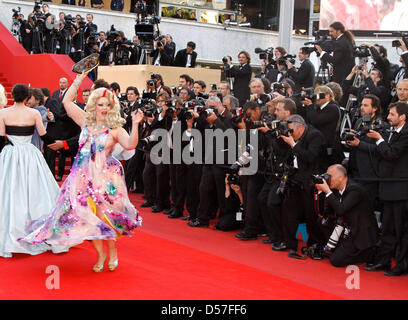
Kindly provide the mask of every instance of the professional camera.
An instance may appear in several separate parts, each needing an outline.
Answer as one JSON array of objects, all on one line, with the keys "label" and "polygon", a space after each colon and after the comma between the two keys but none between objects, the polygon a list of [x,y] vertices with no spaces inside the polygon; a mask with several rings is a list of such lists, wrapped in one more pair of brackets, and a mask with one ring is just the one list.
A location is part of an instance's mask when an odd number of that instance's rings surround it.
[{"label": "professional camera", "polygon": [[199,106],[203,107],[203,105],[201,101],[201,99],[192,99],[194,100],[187,101],[184,103],[184,107],[188,109],[193,109],[194,111],[196,107]]},{"label": "professional camera", "polygon": [[345,226],[344,224],[340,223],[338,223],[335,227],[325,247],[324,246],[324,251],[331,251],[335,249],[341,236],[345,237],[349,236],[350,232],[350,229]]},{"label": "professional camera", "polygon": [[232,116],[231,120],[234,125],[236,125],[242,121],[245,117],[245,115],[244,111],[242,107],[235,107],[237,108],[232,108],[231,111]]},{"label": "professional camera", "polygon": [[312,87],[308,88],[306,88],[300,93],[293,95],[293,97],[299,99],[299,101],[304,101],[302,100],[308,99],[312,101],[314,104],[316,101],[317,100],[324,99],[325,97],[325,93],[319,93],[315,94],[314,92],[314,88]]},{"label": "professional camera", "polygon": [[197,98],[201,98],[205,100],[209,98],[209,95],[201,92],[199,92],[197,96]]},{"label": "professional camera", "polygon": [[139,109],[143,112],[144,116],[149,118],[153,117],[156,111],[156,108],[151,106],[145,106]]},{"label": "professional camera", "polygon": [[[309,42],[305,42],[304,45],[314,45],[312,46],[319,45],[322,49],[322,50],[328,53],[330,53],[334,51],[334,41],[330,38],[329,34],[329,30],[318,30],[312,33],[315,38],[315,41]],[[314,48],[309,50],[311,50],[311,52],[316,51],[316,48]],[[317,51],[316,53],[318,56],[320,55]]]},{"label": "professional camera", "polygon": [[273,92],[269,94],[260,94],[256,101],[260,106],[264,105],[275,98],[276,97]]},{"label": "professional camera", "polygon": [[12,18],[14,19],[18,19],[20,14],[21,14],[21,7],[18,7],[18,9],[14,9],[13,7],[12,11],[13,13]]},{"label": "professional camera", "polygon": [[[402,39],[407,47],[408,47],[408,32],[401,32],[400,31],[399,36],[403,38]],[[392,41],[392,47],[397,47],[395,48],[401,47],[401,45],[400,40],[396,40]]]},{"label": "professional camera", "polygon": [[145,106],[157,108],[157,105],[155,100],[150,98],[139,98],[137,101],[139,106],[142,107],[147,107]]},{"label": "professional camera", "polygon": [[273,82],[271,86],[273,92],[276,92],[284,96],[286,96],[288,87],[289,86],[285,83],[277,82]]},{"label": "professional camera", "polygon": [[156,140],[156,136],[153,134],[145,138],[141,139],[140,140],[140,144],[141,142],[142,146],[146,146],[147,145],[151,142]]},{"label": "professional camera", "polygon": [[283,56],[278,59],[277,62],[278,65],[285,65],[286,67],[286,61],[288,61],[293,64],[295,64],[296,60],[295,62],[296,55],[293,55],[287,54]]},{"label": "professional camera", "polygon": [[233,174],[238,174],[239,170],[243,167],[249,164],[249,163],[252,159],[252,157],[250,155],[251,150],[254,150],[254,147],[252,145],[248,144],[247,145],[243,154],[239,157],[237,161],[232,164],[229,169],[230,173]]},{"label": "professional camera", "polygon": [[360,45],[362,46],[357,46],[353,47],[353,56],[355,57],[362,58],[366,58],[370,56],[371,54],[368,47],[364,45]]},{"label": "professional camera", "polygon": [[355,137],[360,137],[365,135],[371,130],[378,131],[376,132],[381,132],[387,129],[388,127],[388,123],[380,119],[379,119],[374,122],[372,120],[370,115],[365,115],[362,117],[362,121],[357,132],[349,129],[344,130],[344,131],[340,137],[342,141],[350,141],[354,140]]},{"label": "professional camera", "polygon": [[238,173],[233,173],[228,176],[227,181],[229,185],[240,185],[240,175],[239,177]]},{"label": "professional camera", "polygon": [[324,173],[320,175],[312,175],[312,178],[313,184],[323,184],[325,180],[330,186],[330,184],[331,176],[329,174],[325,173]]},{"label": "professional camera", "polygon": [[274,61],[273,56],[273,52],[274,48],[272,47],[266,49],[262,49],[258,47],[259,48],[255,48],[255,53],[258,54],[259,54],[259,59],[264,60],[268,59],[268,62],[271,63]]},{"label": "professional camera", "polygon": [[276,191],[276,194],[283,194],[287,191],[289,182],[289,178],[294,174],[296,173],[297,169],[294,167],[287,164],[281,163],[278,169],[281,173],[276,173],[275,175],[280,179],[280,183],[279,186]]},{"label": "professional camera", "polygon": [[228,58],[231,62],[232,61],[232,57],[230,56],[225,56],[222,58],[223,66],[224,64],[224,69],[225,71],[229,71],[230,69],[230,65],[228,63]]}]

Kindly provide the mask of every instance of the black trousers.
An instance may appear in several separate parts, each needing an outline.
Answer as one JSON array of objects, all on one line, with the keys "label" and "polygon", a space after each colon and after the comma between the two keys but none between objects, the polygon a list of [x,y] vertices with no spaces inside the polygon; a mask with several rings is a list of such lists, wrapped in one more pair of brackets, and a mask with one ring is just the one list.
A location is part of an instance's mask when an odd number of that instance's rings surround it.
[{"label": "black trousers", "polygon": [[361,250],[356,248],[353,242],[351,237],[339,240],[339,242],[333,253],[331,254],[330,259],[331,264],[336,267],[343,267],[359,263],[367,262],[371,259],[374,252],[374,247]]},{"label": "black trousers", "polygon": [[186,208],[192,220],[193,219],[197,218],[197,212],[200,199],[200,184],[202,172],[202,165],[193,163],[194,164],[186,165],[187,172],[186,173],[186,181],[187,185],[186,196]]},{"label": "black trousers", "polygon": [[297,250],[298,245],[298,241],[296,237],[296,232],[299,224],[305,221],[308,234],[307,247],[317,244],[325,245],[327,240],[322,230],[319,226],[317,220],[318,217],[314,209],[313,188],[304,188],[298,185],[294,185],[292,184],[285,195],[282,208],[282,226],[284,241],[289,249]]},{"label": "black trousers", "polygon": [[128,190],[133,189],[134,183],[135,181],[137,190],[143,192],[144,187],[143,180],[144,158],[144,152],[136,149],[135,155],[126,162],[125,177],[126,185]]},{"label": "black trousers", "polygon": [[184,205],[186,197],[187,187],[186,181],[187,175],[187,166],[183,163],[179,164],[171,164],[170,167],[171,194],[174,208],[177,214],[183,214],[184,209]]},{"label": "black trousers", "polygon": [[246,201],[244,204],[245,208],[244,227],[243,231],[249,234],[253,235],[257,235],[265,230],[265,225],[262,216],[266,215],[266,212],[262,215],[260,211],[267,211],[266,207],[260,206],[258,201],[258,197],[265,183],[265,180],[263,174],[256,174],[248,177],[248,183],[247,188]]},{"label": "black trousers", "polygon": [[258,200],[262,209],[261,208],[261,212],[266,231],[269,237],[272,242],[279,242],[283,241],[282,226],[282,220],[281,216],[282,212],[282,196],[276,193],[280,183],[278,180],[275,180],[271,182],[266,182],[262,188],[261,192],[259,193]]},{"label": "black trousers", "polygon": [[44,146],[44,152],[43,154],[46,162],[49,168],[53,175],[54,177],[55,175],[55,168],[57,153],[58,152],[51,149],[46,146]]},{"label": "black trousers", "polygon": [[216,190],[216,199],[217,197],[220,213],[225,211],[225,180],[226,172],[224,168],[213,165],[203,165],[202,173],[199,190],[200,196],[200,200],[197,212],[197,216],[200,222],[205,223],[209,223],[210,217],[211,204],[214,200],[211,196],[212,190]]},{"label": "black trousers", "polygon": [[407,209],[408,202],[405,200],[401,201],[384,201],[384,207],[382,225],[382,231],[380,245],[377,251],[374,261],[381,264],[390,264],[393,257],[396,259],[397,266],[401,266],[408,271],[408,207]]},{"label": "black trousers", "polygon": [[155,203],[156,199],[156,169],[155,165],[151,162],[150,155],[149,153],[145,153],[145,163],[143,172],[144,192],[144,193],[146,200],[152,203]]},{"label": "black trousers", "polygon": [[165,209],[170,208],[170,175],[169,164],[165,164],[161,163],[162,164],[155,165],[156,173],[156,199],[155,204]]}]

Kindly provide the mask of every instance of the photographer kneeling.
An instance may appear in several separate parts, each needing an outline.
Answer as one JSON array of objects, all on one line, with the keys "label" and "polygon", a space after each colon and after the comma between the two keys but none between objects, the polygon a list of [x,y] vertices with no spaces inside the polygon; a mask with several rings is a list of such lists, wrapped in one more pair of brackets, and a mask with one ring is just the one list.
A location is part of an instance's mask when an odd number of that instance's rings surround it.
[{"label": "photographer kneeling", "polygon": [[[368,261],[372,258],[377,240],[378,234],[377,224],[373,212],[373,207],[366,191],[362,186],[348,179],[346,169],[341,165],[336,164],[328,168],[327,173],[330,176],[329,185],[324,178],[321,184],[314,184],[319,191],[326,193],[326,203],[334,210],[336,215],[343,221],[339,224],[337,224],[330,240],[331,242],[334,235],[339,236],[338,242],[333,252],[330,256],[330,261],[333,266],[342,267],[349,265]],[[339,191],[333,192],[331,189]]]}]

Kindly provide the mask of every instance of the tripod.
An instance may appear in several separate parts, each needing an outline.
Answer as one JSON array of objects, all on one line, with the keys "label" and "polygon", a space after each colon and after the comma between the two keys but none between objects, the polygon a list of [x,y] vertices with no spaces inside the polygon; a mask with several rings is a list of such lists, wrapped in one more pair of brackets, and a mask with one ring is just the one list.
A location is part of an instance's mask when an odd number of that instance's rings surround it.
[{"label": "tripod", "polygon": [[142,42],[141,47],[142,50],[140,56],[139,60],[139,64],[143,64],[145,57],[146,59],[146,64],[150,65],[151,63],[151,55],[150,55],[153,50],[152,49],[152,45],[153,44],[149,43]]},{"label": "tripod", "polygon": [[325,63],[321,63],[319,67],[315,81],[316,83],[317,81],[317,77],[318,79],[320,74],[321,84],[323,85],[327,84],[329,81],[329,69],[326,61]]},{"label": "tripod", "polygon": [[[346,106],[343,110],[344,110],[344,114],[341,122],[340,129],[340,137],[343,133],[347,129],[345,128],[352,129],[351,111],[353,107],[357,104],[357,98],[354,98],[349,96]],[[360,87],[363,83],[364,81],[361,76],[361,72],[357,72],[354,78],[352,86],[355,87]],[[360,66],[362,65],[360,61]]]}]

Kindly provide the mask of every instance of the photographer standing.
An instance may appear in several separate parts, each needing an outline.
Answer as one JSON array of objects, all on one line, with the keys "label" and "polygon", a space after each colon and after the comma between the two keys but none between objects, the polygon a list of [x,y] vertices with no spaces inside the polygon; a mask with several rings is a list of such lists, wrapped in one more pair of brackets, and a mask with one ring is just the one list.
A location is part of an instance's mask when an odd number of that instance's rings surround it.
[{"label": "photographer standing", "polygon": [[296,91],[299,92],[303,88],[308,88],[314,86],[315,78],[315,69],[313,63],[309,60],[310,54],[309,48],[305,47],[300,48],[298,55],[301,65],[299,69],[296,69],[292,63],[288,60],[286,60],[287,67],[288,69],[287,73],[289,77],[293,79],[296,85]]},{"label": "photographer standing", "polygon": [[[380,180],[379,185],[379,194],[380,200],[384,202],[384,208],[382,222],[382,228],[381,241],[372,264],[368,264],[363,268],[369,271],[376,271],[387,270],[384,275],[393,276],[397,276],[408,273],[408,210],[407,206],[408,194],[408,172],[406,164],[408,163],[408,127],[407,123],[408,115],[408,104],[404,102],[398,102],[390,105],[389,109],[388,120],[393,129],[388,137],[382,135],[376,131],[370,130],[367,136],[376,140],[377,150],[380,156],[379,173]],[[396,266],[390,271],[392,257],[395,256],[396,262]]]},{"label": "photographer standing", "polygon": [[[351,146],[348,167],[348,172],[353,179],[359,178],[368,179],[378,179],[378,167],[380,159],[376,147],[375,140],[366,136],[366,133],[358,136],[354,135],[353,140],[346,140],[347,145]],[[381,120],[380,111],[380,99],[374,95],[369,94],[364,97],[360,109],[361,116],[357,121],[354,127],[354,132],[360,132],[362,129],[363,117],[369,117],[371,126]],[[378,182],[375,181],[371,182],[364,182],[360,183],[369,193],[370,198],[373,203],[378,200]]]},{"label": "photographer standing", "polygon": [[[284,246],[283,240],[282,223],[282,205],[284,194],[287,190],[278,190],[282,187],[281,180],[277,179],[276,176],[283,178],[285,169],[284,166],[285,163],[292,163],[293,157],[291,147],[282,139],[269,131],[266,135],[267,152],[266,155],[266,171],[268,178],[258,196],[258,201],[262,207],[267,208],[267,210],[262,210],[263,218],[269,239],[263,241],[264,243],[271,244],[276,248]],[[290,116],[296,114],[296,105],[292,99],[285,98],[278,101],[275,112],[276,120],[283,122],[287,122]]]},{"label": "photographer standing", "polygon": [[[339,137],[339,130],[341,118],[341,113],[338,105],[334,103],[334,95],[331,89],[326,86],[320,86],[315,89],[316,99],[314,103],[309,99],[305,99],[302,103],[307,106],[306,115],[307,113],[307,122],[322,133],[325,139],[325,152],[322,160],[324,161],[324,169],[333,164],[341,163],[344,158],[342,151],[342,148]],[[319,97],[321,94],[325,98]]]},{"label": "photographer standing", "polygon": [[250,96],[249,82],[250,82],[252,75],[252,68],[250,65],[250,57],[249,53],[245,51],[241,51],[238,55],[238,60],[240,64],[239,66],[232,66],[231,58],[227,57],[227,63],[230,67],[230,74],[234,79],[233,88],[234,96],[239,99],[240,105],[244,105],[247,100],[249,100]]},{"label": "photographer standing", "polygon": [[[370,93],[375,95],[380,98],[382,107],[385,107],[388,97],[386,88],[380,84],[383,77],[382,73],[377,69],[372,69],[369,73],[368,70],[367,65],[359,66],[357,65],[353,67],[351,72],[343,82],[343,88],[346,95],[342,98],[346,98],[349,94],[356,95],[358,103],[361,103],[364,95]],[[358,75],[356,74],[359,73],[364,81],[364,84],[358,87],[352,86],[352,82],[354,77]]]},{"label": "photographer standing", "polygon": [[333,65],[333,72],[332,81],[336,82],[342,85],[344,80],[351,70],[355,64],[355,59],[353,55],[353,51],[354,37],[350,31],[346,31],[344,25],[340,22],[335,22],[329,26],[330,35],[334,41],[334,50],[333,55],[323,51],[319,45],[315,45],[318,53],[320,54],[320,58],[322,63],[329,63]]},{"label": "photographer standing", "polygon": [[[190,227],[209,227],[211,205],[214,202],[211,198],[214,188],[216,191],[216,195],[220,211],[220,215],[225,213],[225,180],[226,170],[223,166],[228,164],[227,155],[228,157],[228,139],[223,137],[225,155],[223,159],[223,163],[217,163],[217,155],[221,151],[217,149],[217,139],[210,139],[206,140],[205,151],[206,158],[205,163],[202,168],[202,174],[200,184],[200,201],[197,210],[197,219],[187,223]],[[205,104],[208,110],[205,120],[209,124],[205,134],[215,134],[211,132],[220,129],[224,132],[233,127],[231,120],[231,114],[222,104],[218,97],[210,97]]]},{"label": "photographer standing", "polygon": [[[293,115],[288,118],[289,124],[289,128],[293,130],[288,137],[283,135],[279,136],[292,148],[293,155],[293,169],[295,173],[289,177],[289,190],[283,201],[282,208],[283,235],[284,241],[281,245],[273,247],[274,250],[281,251],[290,250],[289,257],[294,258],[300,257],[296,252],[298,247],[298,241],[296,237],[296,233],[298,226],[302,221],[306,221],[308,236],[307,247],[318,245],[323,247],[326,242],[325,236],[317,222],[317,215],[314,209],[314,203],[312,175],[324,171],[321,159],[324,152],[325,141],[321,132],[311,126],[308,126],[304,120],[300,115]],[[288,165],[292,165],[288,160]]]},{"label": "photographer standing", "polygon": [[160,36],[158,40],[155,44],[156,48],[150,55],[152,58],[152,65],[159,66],[170,66],[172,63],[172,59],[171,57],[165,49],[166,41],[165,36]]},{"label": "photographer standing", "polygon": [[[337,164],[328,168],[327,173],[330,177],[329,185],[324,178],[322,184],[315,184],[316,189],[327,194],[325,201],[334,211],[336,216],[341,220],[341,224],[336,224],[336,231],[338,231],[339,239],[334,251],[330,256],[330,261],[333,266],[338,267],[342,267],[371,260],[374,253],[375,246],[378,236],[378,227],[374,216],[372,204],[365,189],[348,178],[346,170],[343,166]],[[331,189],[340,192],[335,194]],[[343,227],[343,232],[340,231]]]}]

